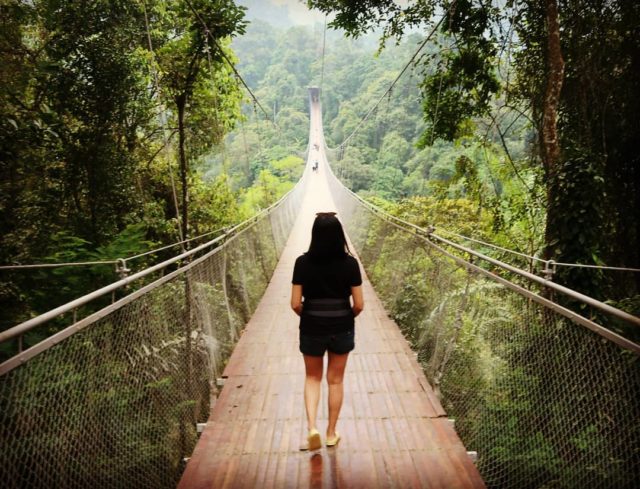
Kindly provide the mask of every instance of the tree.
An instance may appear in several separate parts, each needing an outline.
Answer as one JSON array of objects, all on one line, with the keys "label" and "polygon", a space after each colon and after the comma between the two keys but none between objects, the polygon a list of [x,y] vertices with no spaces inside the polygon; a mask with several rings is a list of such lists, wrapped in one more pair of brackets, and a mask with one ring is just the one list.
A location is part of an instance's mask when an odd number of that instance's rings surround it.
[{"label": "tree", "polygon": [[[640,237],[637,210],[640,205],[640,179],[636,146],[640,107],[637,97],[632,95],[640,86],[640,73],[638,66],[640,47],[634,40],[634,30],[640,21],[640,7],[634,3],[620,1],[601,3],[575,1],[558,2],[561,26],[559,47],[564,64],[564,74],[557,102],[557,148],[540,143],[545,160],[545,180],[548,198],[548,214],[546,230],[547,256],[556,260],[592,264],[605,264],[637,268],[640,262]],[[549,85],[558,75],[560,68],[558,57],[542,79],[536,78],[555,37],[549,21],[545,21],[550,5],[530,5],[515,26],[524,43],[522,51],[517,55],[518,80],[514,96],[531,100],[533,117],[541,137],[554,141],[542,128],[548,118]],[[617,272],[615,276],[583,269],[559,271],[558,280],[602,299],[627,297],[639,294],[640,284],[638,276]],[[548,165],[549,155],[558,155],[552,167]]]},{"label": "tree", "polygon": [[[11,63],[2,65],[3,77],[9,81],[4,87],[3,122],[8,130],[2,140],[3,159],[12,177],[8,179],[13,203],[8,203],[8,228],[21,226],[20,212],[27,208],[31,218],[38,207],[43,211],[35,220],[51,231],[53,226],[69,226],[85,239],[98,243],[124,227],[124,218],[133,205],[135,198],[131,185],[135,162],[133,154],[140,144],[137,130],[147,124],[150,108],[144,71],[144,58],[135,45],[141,11],[134,5],[124,2],[97,1],[90,3],[40,1],[30,6],[12,1],[4,12],[10,13],[13,27],[3,39],[2,52],[14,61],[18,56],[27,61],[19,68]],[[47,232],[42,237],[35,229],[30,241],[41,250],[46,248]],[[27,251],[32,247],[25,242]]]},{"label": "tree", "polygon": [[182,198],[181,219],[182,237],[187,238],[189,226],[188,214],[189,202],[188,190],[190,175],[190,161],[194,160],[212,145],[220,141],[239,111],[239,91],[225,63],[231,53],[225,52],[224,39],[245,32],[244,10],[229,0],[185,0],[171,5],[162,21],[172,27],[164,30],[167,39],[158,51],[158,57],[162,78],[163,94],[167,104],[175,109],[174,117],[177,124],[178,140],[178,155]]}]

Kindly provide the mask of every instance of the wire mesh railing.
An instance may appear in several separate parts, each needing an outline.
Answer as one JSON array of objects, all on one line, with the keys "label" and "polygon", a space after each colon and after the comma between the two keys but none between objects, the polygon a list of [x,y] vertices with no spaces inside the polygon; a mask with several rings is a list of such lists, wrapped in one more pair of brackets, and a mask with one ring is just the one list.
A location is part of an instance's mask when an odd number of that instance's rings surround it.
[{"label": "wire mesh railing", "polygon": [[257,219],[230,235],[216,248],[174,271],[81,320],[0,366],[0,486],[8,488],[175,487],[182,473],[185,458],[191,454],[197,439],[196,424],[208,420],[211,396],[216,394],[216,383],[244,325],[252,314],[269,282],[296,216],[305,183],[304,178],[291,192]]},{"label": "wire mesh railing", "polygon": [[379,296],[412,345],[425,372],[468,450],[477,451],[477,467],[489,488],[636,488],[640,477],[640,346],[581,316],[548,299],[544,285],[504,270],[497,274],[495,266],[472,254],[457,253],[431,237],[429,231],[406,226],[361,200],[341,184],[336,177],[330,176],[330,185],[341,219]]}]

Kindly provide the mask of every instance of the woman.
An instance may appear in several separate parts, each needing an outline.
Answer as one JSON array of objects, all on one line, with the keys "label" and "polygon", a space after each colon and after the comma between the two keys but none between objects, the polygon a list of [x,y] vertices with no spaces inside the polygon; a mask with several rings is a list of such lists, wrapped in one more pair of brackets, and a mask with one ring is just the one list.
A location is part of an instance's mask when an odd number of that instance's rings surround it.
[{"label": "woman", "polygon": [[[349,353],[354,347],[354,319],[363,309],[362,281],[358,262],[350,253],[342,227],[334,212],[317,213],[312,230],[311,243],[308,252],[297,258],[293,273],[291,307],[300,317],[300,349],[304,358],[306,373],[304,395],[308,424],[307,444],[302,449],[315,450],[321,448],[321,438],[316,426],[316,418],[321,389],[324,353],[328,350],[328,366],[327,371],[329,420],[326,435],[326,446],[334,446],[341,440],[336,425],[343,399],[343,377]],[[353,295],[353,306],[348,300]]]}]

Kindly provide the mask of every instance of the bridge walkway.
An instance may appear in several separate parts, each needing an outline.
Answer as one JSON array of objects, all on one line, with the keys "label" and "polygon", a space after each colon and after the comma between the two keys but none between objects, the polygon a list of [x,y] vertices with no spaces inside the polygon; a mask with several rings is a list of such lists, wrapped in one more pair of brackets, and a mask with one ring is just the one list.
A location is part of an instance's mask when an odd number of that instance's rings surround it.
[{"label": "bridge walkway", "polygon": [[[326,160],[322,150],[311,149],[307,169],[307,187],[299,215],[268,288],[242,335],[224,371],[225,383],[180,483],[179,488],[247,488],[316,487],[373,488],[377,487],[424,488],[481,488],[484,483],[452,426],[397,325],[389,318],[368,279],[364,274],[365,311],[356,319],[356,347],[350,356],[345,377],[345,398],[338,426],[342,439],[338,446],[313,452],[299,451],[306,434],[306,419],[303,400],[304,366],[298,347],[298,319],[289,306],[292,270],[296,258],[308,248],[311,226],[316,212],[335,210],[326,179]],[[322,142],[319,106],[312,104],[311,141]],[[327,422],[327,389],[324,381],[317,428],[323,433]],[[318,173],[308,170],[316,159],[321,160]]]}]

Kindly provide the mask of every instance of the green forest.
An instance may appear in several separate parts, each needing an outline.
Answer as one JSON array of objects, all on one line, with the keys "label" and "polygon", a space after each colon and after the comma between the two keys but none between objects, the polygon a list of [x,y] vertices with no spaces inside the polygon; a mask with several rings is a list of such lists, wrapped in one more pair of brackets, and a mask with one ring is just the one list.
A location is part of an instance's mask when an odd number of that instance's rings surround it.
[{"label": "green forest", "polygon": [[[307,117],[298,113],[287,133],[277,133],[248,103],[227,60],[237,61],[229,41],[245,32],[244,10],[230,1],[155,2],[104,1],[85,3],[49,1],[33,2],[8,1],[0,6],[3,27],[0,34],[2,131],[0,136],[2,233],[0,246],[3,265],[102,261],[130,257],[166,245],[206,234],[210,237],[274,202],[300,178]],[[0,271],[0,294],[3,311],[2,330],[118,279],[112,264],[83,267]],[[181,251],[178,246],[128,262],[135,271]],[[217,27],[207,36],[200,22]],[[41,336],[36,333],[27,343],[35,343]],[[236,140],[224,141],[235,130]],[[202,238],[185,245],[201,244]]]},{"label": "green forest", "polygon": [[[85,294],[207,242],[273,205],[300,180],[308,153],[309,87],[320,87],[327,152],[333,173],[361,199],[395,216],[459,243],[640,317],[640,157],[637,148],[640,119],[640,2],[567,0],[488,2],[477,0],[307,0],[305,5],[327,15],[325,24],[293,25],[280,21],[284,6],[268,12],[263,2],[224,0],[0,0],[0,332]],[[430,381],[434,380],[464,442],[488,448],[479,466],[492,487],[580,487],[579,481],[598,481],[594,487],[632,487],[637,470],[637,357],[584,331],[554,312],[544,311],[436,255],[392,225],[360,209],[350,219],[361,233],[350,237],[388,311],[412,345]],[[58,461],[92,450],[100,454],[99,470],[56,475],[61,488],[78,480],[101,487],[157,473],[156,487],[173,487],[196,441],[195,422],[207,420],[211,382],[207,369],[219,373],[269,281],[297,200],[235,236],[226,252],[213,256],[211,270],[187,259],[162,271],[167,281],[144,299],[67,340],[68,347],[43,356],[0,385],[1,440],[40,426],[48,435],[24,440],[24,451],[55,452]],[[65,436],[59,436],[55,411],[41,418],[21,413],[9,399],[23,397],[35,413],[58,389],[73,391]],[[0,362],[62,330],[73,321],[61,317],[0,346]],[[570,299],[542,292],[544,296],[637,342],[639,330]],[[86,316],[152,282],[149,277],[73,312]],[[192,318],[207,308],[189,299],[199,294],[209,302],[213,347]],[[85,441],[85,416],[106,426],[97,438]],[[596,408],[564,423],[585,399]],[[121,423],[120,412],[133,413],[121,433],[108,431]],[[14,454],[0,452],[0,467],[15,466]],[[193,274],[170,279],[179,266],[192,266]],[[600,462],[600,453],[615,453],[617,458]],[[142,410],[151,405],[161,416]]]},{"label": "green forest", "polygon": [[[301,173],[308,129],[307,86],[322,86],[325,132],[329,149],[338,147],[387,88],[426,36],[416,31],[439,2],[420,2],[405,11],[386,0],[366,2],[366,17],[350,4],[313,1],[309,5],[336,15],[330,26],[276,28],[265,22],[244,20],[244,10],[232,1],[194,2],[94,2],[89,5],[60,2],[5,2],[2,7],[1,168],[1,254],[4,265],[114,260],[225,228],[267,206],[292,187]],[[634,40],[639,8],[624,2],[583,10],[580,2],[563,3],[563,85],[556,102],[558,157],[549,162],[542,137],[545,113],[545,31],[542,5],[486,10],[474,2],[461,2],[407,72],[343,148],[334,152],[334,170],[351,189],[399,216],[529,255],[560,262],[638,268],[638,224],[637,154],[633,144],[637,123],[638,54]],[[117,278],[112,265],[79,268],[0,271],[3,330]],[[559,267],[553,280],[635,313],[638,309],[638,274],[615,271]],[[258,105],[243,91],[227,60],[232,60],[257,97]],[[137,270],[177,251],[178,247],[130,263]],[[539,263],[499,253],[498,257],[534,271]],[[220,26],[205,36],[201,22]]]}]

